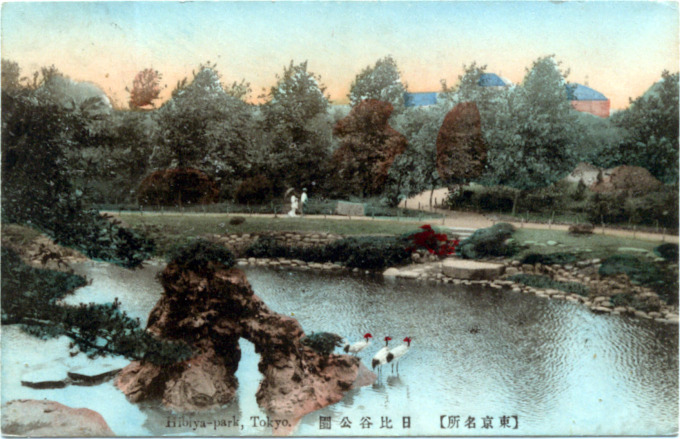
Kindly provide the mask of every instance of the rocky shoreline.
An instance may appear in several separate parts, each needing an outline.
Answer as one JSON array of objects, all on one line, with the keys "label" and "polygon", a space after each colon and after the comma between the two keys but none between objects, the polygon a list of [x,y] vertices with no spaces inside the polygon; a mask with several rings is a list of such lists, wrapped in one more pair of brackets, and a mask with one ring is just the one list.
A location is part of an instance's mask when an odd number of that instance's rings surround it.
[{"label": "rocky shoreline", "polygon": [[[648,288],[632,284],[626,275],[603,277],[597,273],[601,259],[591,259],[568,265],[522,264],[518,261],[508,260],[496,260],[492,262],[501,266],[501,275],[493,279],[462,279],[449,276],[443,271],[443,261],[432,261],[418,262],[407,266],[387,268],[382,274],[387,277],[391,277],[444,284],[461,285],[476,285],[519,293],[532,294],[538,297],[568,301],[585,305],[595,313],[601,314],[624,315],[647,319],[666,324],[679,324],[678,307],[665,304],[654,291]],[[288,268],[307,271],[312,270],[331,272],[348,272],[370,274],[369,270],[352,269],[328,262],[324,263],[307,262],[282,258],[241,258],[236,260],[239,266],[260,266],[274,268]],[[558,282],[574,282],[582,284],[590,289],[588,297],[555,289],[531,287],[508,279],[517,274],[545,275]],[[609,298],[619,293],[633,293],[635,298],[646,303],[653,303],[659,306],[659,311],[644,312],[631,306],[614,306]]]}]

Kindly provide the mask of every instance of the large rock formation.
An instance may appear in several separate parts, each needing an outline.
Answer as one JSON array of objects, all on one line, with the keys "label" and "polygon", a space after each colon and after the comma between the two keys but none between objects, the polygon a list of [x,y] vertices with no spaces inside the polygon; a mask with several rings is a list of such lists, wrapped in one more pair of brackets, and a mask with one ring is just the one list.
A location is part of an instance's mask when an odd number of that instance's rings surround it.
[{"label": "large rock formation", "polygon": [[305,414],[341,400],[346,391],[356,385],[367,385],[375,379],[375,375],[359,384],[356,378],[365,371],[358,358],[342,355],[323,356],[300,343],[304,333],[296,319],[272,312],[253,292],[243,272],[235,268],[229,269],[218,263],[214,272],[201,273],[181,268],[174,262],[169,264],[160,276],[165,292],[150,314],[147,329],[163,339],[184,341],[194,348],[195,355],[190,359],[168,367],[139,362],[133,362],[121,372],[115,383],[133,402],[156,399],[161,399],[164,406],[177,411],[194,411],[222,406],[233,398],[238,384],[234,375],[241,355],[238,340],[242,337],[252,342],[261,356],[258,369],[264,376],[256,395],[258,403],[269,412],[294,423]]},{"label": "large rock formation", "polygon": [[116,436],[101,415],[94,411],[85,408],[75,409],[53,401],[41,400],[14,400],[9,402],[2,407],[2,435],[41,437],[52,437],[56,436],[65,437],[89,437],[93,436],[100,437]]}]

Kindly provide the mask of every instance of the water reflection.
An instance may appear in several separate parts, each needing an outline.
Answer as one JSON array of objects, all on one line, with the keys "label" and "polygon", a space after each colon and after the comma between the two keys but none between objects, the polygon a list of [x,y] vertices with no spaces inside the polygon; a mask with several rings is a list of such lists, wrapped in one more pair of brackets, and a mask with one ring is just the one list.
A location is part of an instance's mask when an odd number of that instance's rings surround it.
[{"label": "water reflection", "polygon": [[[400,361],[398,373],[386,364],[376,384],[348,392],[342,401],[304,417],[294,434],[308,436],[352,434],[364,436],[521,434],[525,435],[675,435],[678,417],[678,328],[619,316],[596,316],[582,306],[503,291],[404,282],[377,277],[252,268],[245,270],[254,289],[273,311],[295,316],[306,331],[332,331],[356,342],[367,331],[380,341],[386,334],[398,341],[409,335],[413,340],[409,352]],[[241,339],[242,359],[236,374],[239,381],[236,400],[221,409],[190,417],[200,423],[171,427],[174,414],[153,405],[131,405],[111,383],[94,387],[39,390],[22,387],[18,381],[24,370],[46,362],[67,362],[68,358],[45,358],[44,346],[51,344],[2,328],[2,401],[19,398],[50,399],[77,407],[84,402],[102,414],[117,434],[158,436],[196,434],[208,436],[271,435],[271,429],[254,424],[253,418],[265,418],[254,397],[262,376],[257,369],[259,358],[251,343]],[[119,296],[127,313],[145,320],[162,291],[154,277],[160,266],[132,272],[105,264],[91,263],[78,270],[94,281],[68,300],[103,303]],[[476,417],[477,429],[441,429],[441,416]],[[500,416],[518,416],[519,430],[498,430]],[[366,366],[383,343],[376,342],[358,355]],[[494,431],[480,429],[482,417],[493,417]],[[331,430],[320,430],[320,416],[331,417]],[[371,418],[373,428],[363,429],[360,425],[362,418]],[[385,418],[391,419],[393,429],[379,428]],[[67,350],[56,347],[48,353],[68,355]],[[239,427],[225,425],[227,420],[237,418]],[[214,420],[226,421],[216,429]],[[411,429],[403,427],[408,416]]]}]

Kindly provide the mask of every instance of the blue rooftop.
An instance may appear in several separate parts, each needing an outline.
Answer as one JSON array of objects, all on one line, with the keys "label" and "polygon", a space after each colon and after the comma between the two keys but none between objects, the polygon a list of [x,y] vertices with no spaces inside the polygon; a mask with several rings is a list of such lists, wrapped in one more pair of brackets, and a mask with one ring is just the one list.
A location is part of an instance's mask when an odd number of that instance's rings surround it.
[{"label": "blue rooftop", "polygon": [[510,82],[493,73],[482,73],[478,81],[478,85],[486,87],[491,86],[503,87],[511,85]]},{"label": "blue rooftop", "polygon": [[404,95],[404,105],[407,107],[414,107],[434,105],[437,103],[437,92],[431,92],[413,93],[405,92]]},{"label": "blue rooftop", "polygon": [[601,93],[593,89],[583,85],[575,83],[566,85],[567,93],[568,100],[585,101],[605,101],[609,99]]}]

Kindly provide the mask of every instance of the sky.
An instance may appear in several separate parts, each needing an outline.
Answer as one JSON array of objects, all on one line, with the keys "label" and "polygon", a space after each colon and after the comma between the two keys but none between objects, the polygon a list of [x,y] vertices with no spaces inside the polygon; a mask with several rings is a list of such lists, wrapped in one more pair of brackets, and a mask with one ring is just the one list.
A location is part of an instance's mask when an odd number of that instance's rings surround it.
[{"label": "sky", "polygon": [[179,79],[191,75],[198,65],[207,61],[215,62],[225,84],[244,79],[252,84],[252,100],[276,83],[276,78],[290,62],[308,61],[308,70],[319,75],[334,103],[346,103],[348,90],[358,72],[389,54],[395,59],[410,92],[439,91],[442,78],[450,85],[456,84],[465,64],[476,63],[519,84],[532,63],[540,57],[554,54],[564,69],[569,69],[568,81],[588,85],[610,98],[612,109],[622,109],[659,79],[663,70],[679,71],[678,2],[636,1],[590,1],[581,2],[523,1],[363,1],[341,2],[314,1],[164,2],[4,2],[1,14],[1,57],[18,62],[24,75],[52,64],[75,81],[90,81],[101,87],[118,107],[127,108],[128,92],[136,72],[150,67],[162,73],[163,99],[167,98]]}]

